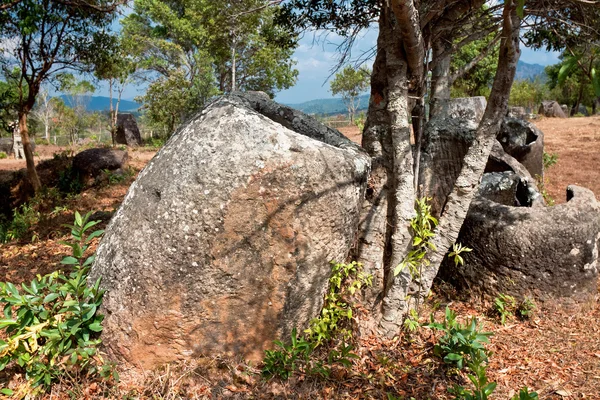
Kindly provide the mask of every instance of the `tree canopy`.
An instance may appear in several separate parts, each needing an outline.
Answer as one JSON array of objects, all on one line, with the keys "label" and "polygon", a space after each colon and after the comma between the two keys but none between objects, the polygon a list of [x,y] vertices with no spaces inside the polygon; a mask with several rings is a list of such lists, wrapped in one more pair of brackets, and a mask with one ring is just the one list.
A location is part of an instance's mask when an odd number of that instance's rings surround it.
[{"label": "tree canopy", "polygon": [[162,0],[135,0],[134,11],[122,21],[125,39],[133,44],[133,52],[138,59],[140,69],[144,70],[150,83],[147,93],[139,99],[145,103],[149,119],[170,133],[185,119],[200,109],[211,96],[235,90],[260,90],[272,94],[277,90],[289,87],[294,83],[297,75],[291,56],[296,45],[295,35],[289,33],[273,23],[276,8],[263,0],[213,1],[201,0],[168,1]]},{"label": "tree canopy", "polygon": [[330,83],[330,90],[334,96],[340,94],[348,109],[350,119],[353,123],[358,104],[357,105],[358,96],[368,90],[370,81],[370,77],[371,71],[365,67],[355,68],[351,66],[346,66],[343,70],[336,74],[334,78]]},{"label": "tree canopy", "polygon": [[49,78],[66,69],[77,70],[86,70],[94,57],[105,50],[109,43],[106,32],[114,16],[114,11],[121,2],[117,0],[78,0],[74,1],[58,0],[21,0],[0,11],[0,34],[3,42],[10,44],[3,55],[2,64],[5,75],[9,71],[17,71],[17,83],[19,128],[22,136],[27,163],[28,177],[36,191],[40,188],[41,184],[36,172],[27,127],[27,117],[33,108],[41,86]]}]

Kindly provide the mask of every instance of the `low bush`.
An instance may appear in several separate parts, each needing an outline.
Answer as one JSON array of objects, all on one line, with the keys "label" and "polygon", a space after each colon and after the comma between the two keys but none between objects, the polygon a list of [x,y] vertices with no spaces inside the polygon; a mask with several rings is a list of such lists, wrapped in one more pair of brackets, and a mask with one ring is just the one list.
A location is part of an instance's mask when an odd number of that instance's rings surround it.
[{"label": "low bush", "polygon": [[20,390],[30,394],[48,389],[53,383],[67,376],[86,374],[98,374],[116,378],[111,369],[106,367],[97,349],[100,343],[99,334],[102,329],[103,316],[97,313],[102,301],[104,291],[99,288],[100,280],[95,281],[93,285],[88,285],[88,272],[95,255],[87,255],[87,251],[92,240],[100,236],[104,231],[98,230],[88,233],[98,222],[89,220],[91,212],[83,217],[76,211],[74,224],[70,226],[72,241],[63,243],[71,247],[71,256],[65,257],[61,263],[74,269],[68,276],[57,271],[43,277],[38,275],[30,284],[22,284],[20,288],[9,282],[0,283],[0,303],[4,305],[4,319],[0,320],[0,328],[5,329],[5,340],[0,340],[0,371],[13,362],[23,371],[27,382]]}]

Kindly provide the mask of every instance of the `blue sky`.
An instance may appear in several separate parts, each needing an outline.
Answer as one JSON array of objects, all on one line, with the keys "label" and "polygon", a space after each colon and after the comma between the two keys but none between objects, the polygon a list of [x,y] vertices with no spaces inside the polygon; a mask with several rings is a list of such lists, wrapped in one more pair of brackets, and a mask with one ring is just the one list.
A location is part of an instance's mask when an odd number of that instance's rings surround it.
[{"label": "blue sky", "polygon": [[[276,100],[283,103],[292,104],[299,103],[315,99],[332,98],[329,89],[329,80],[333,71],[339,60],[339,53],[336,47],[342,42],[342,38],[334,34],[323,35],[309,33],[300,40],[299,46],[295,52],[294,57],[299,74],[296,85],[288,89],[277,93]],[[377,36],[377,29],[369,29],[361,34],[353,47],[350,61],[355,62],[363,57],[365,53],[373,49],[376,44]],[[554,53],[542,51],[536,51],[526,48],[522,48],[521,60],[527,63],[546,65],[558,63],[558,53]],[[143,89],[131,86],[124,93],[123,98],[130,100],[143,93]],[[109,92],[105,86],[101,86],[94,95],[107,96]],[[367,61],[366,65],[371,66],[373,59]]]}]

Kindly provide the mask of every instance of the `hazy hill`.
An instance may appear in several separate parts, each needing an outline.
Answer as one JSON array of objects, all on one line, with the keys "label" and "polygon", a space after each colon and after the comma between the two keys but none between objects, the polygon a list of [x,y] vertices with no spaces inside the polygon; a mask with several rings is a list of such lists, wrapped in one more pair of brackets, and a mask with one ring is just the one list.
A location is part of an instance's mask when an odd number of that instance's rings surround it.
[{"label": "hazy hill", "polygon": [[[318,99],[296,104],[286,104],[289,106],[308,114],[325,115],[344,114],[348,112],[346,106],[341,98],[332,98],[330,99]],[[357,109],[359,112],[368,109],[369,95],[366,94],[361,96],[360,95]]]},{"label": "hazy hill", "polygon": [[538,64],[530,64],[520,61],[519,60],[517,68],[515,79],[518,80],[535,80],[538,76],[544,83],[547,78],[545,72],[545,66]]},{"label": "hazy hill", "polygon": [[[106,111],[110,109],[110,98],[102,96],[92,96],[88,105],[87,106],[87,112],[102,111]],[[119,112],[134,112],[138,110],[142,105],[133,101],[125,100],[121,100],[119,107]],[[70,105],[69,96],[61,95],[60,98],[64,101],[66,105]],[[113,104],[116,105],[116,99],[113,99]]]}]

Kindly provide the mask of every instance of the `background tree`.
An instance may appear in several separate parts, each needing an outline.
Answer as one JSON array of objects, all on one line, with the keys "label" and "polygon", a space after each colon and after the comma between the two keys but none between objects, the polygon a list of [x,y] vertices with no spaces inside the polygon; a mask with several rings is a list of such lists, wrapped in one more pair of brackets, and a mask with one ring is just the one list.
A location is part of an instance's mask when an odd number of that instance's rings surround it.
[{"label": "background tree", "polygon": [[47,142],[50,143],[50,132],[53,119],[56,113],[55,107],[55,103],[52,99],[50,95],[49,91],[46,87],[42,87],[39,92],[34,109],[32,111],[33,116],[44,126],[44,137]]},{"label": "background tree", "polygon": [[533,112],[536,106],[540,104],[545,99],[549,98],[550,94],[548,87],[538,78],[534,81],[528,80],[523,80],[515,81],[511,89],[509,105],[525,107],[529,112]]},{"label": "background tree", "polygon": [[570,48],[561,55],[561,62],[552,66],[548,66],[545,70],[548,77],[548,85],[551,90],[556,89],[555,93],[559,102],[571,105],[571,115],[578,113],[580,104],[584,103],[592,106],[594,114],[600,103],[600,44],[594,43],[590,44],[583,44],[574,50]]},{"label": "background tree", "polygon": [[273,24],[274,7],[271,2],[260,0],[213,1],[205,0],[170,1],[166,0],[135,0],[134,11],[122,21],[125,40],[133,44],[133,51],[146,78],[150,82],[146,94],[138,99],[144,103],[148,120],[171,134],[181,122],[203,107],[207,99],[216,94],[235,90],[261,90],[271,94],[276,90],[287,88],[293,84],[297,75],[291,56],[296,45],[295,36]]},{"label": "background tree", "polygon": [[341,95],[344,102],[348,110],[350,120],[353,124],[355,115],[358,105],[358,97],[369,89],[371,71],[365,67],[355,68],[351,66],[346,66],[342,71],[338,72],[330,83],[330,90],[333,96]]},{"label": "background tree", "polygon": [[41,186],[35,167],[27,123],[28,117],[33,108],[42,84],[57,73],[68,68],[73,69],[83,69],[94,54],[104,51],[107,43],[105,32],[113,18],[116,6],[121,3],[117,0],[56,1],[48,0],[22,0],[15,5],[0,12],[0,34],[3,41],[14,43],[14,47],[4,57],[3,62],[7,65],[17,68],[19,76],[17,82],[19,127],[22,136],[27,165],[28,177],[35,191],[39,190]]},{"label": "background tree", "polygon": [[[133,82],[136,77],[138,63],[130,54],[133,48],[130,42],[121,37],[114,37],[115,44],[109,51],[101,54],[95,61],[94,71],[97,78],[108,82],[109,94],[109,126],[113,147],[116,143],[116,134],[117,118],[120,104],[123,92],[129,83]],[[116,99],[113,98],[116,93]]]},{"label": "background tree", "polygon": [[[452,84],[451,97],[459,97],[489,96],[497,67],[499,45],[495,42],[496,34],[492,33],[483,39],[472,42],[462,47],[453,55],[450,68]],[[473,64],[473,60],[479,61]]]},{"label": "background tree", "polygon": [[9,136],[12,135],[12,129],[10,126],[18,119],[18,95],[16,82],[9,75],[7,80],[5,75],[6,81],[0,81],[0,137],[3,133]]}]

